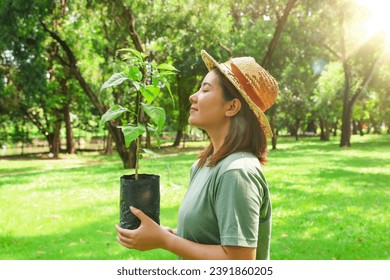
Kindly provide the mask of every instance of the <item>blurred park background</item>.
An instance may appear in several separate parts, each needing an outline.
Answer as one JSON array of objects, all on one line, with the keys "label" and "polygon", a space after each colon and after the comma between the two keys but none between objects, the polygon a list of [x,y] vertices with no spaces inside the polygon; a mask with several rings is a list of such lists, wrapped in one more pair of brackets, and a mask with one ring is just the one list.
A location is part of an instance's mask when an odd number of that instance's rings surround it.
[{"label": "blurred park background", "polygon": [[189,95],[197,90],[206,69],[199,55],[203,48],[221,62],[236,56],[252,56],[279,81],[279,99],[267,113],[275,136],[269,142],[269,163],[263,168],[272,193],[274,220],[271,259],[389,259],[390,105],[390,31],[389,2],[384,0],[263,0],[232,0],[220,1],[198,0],[147,0],[143,1],[97,0],[39,0],[33,1],[1,0],[0,8],[0,259],[177,259],[173,254],[160,250],[145,252],[129,251],[116,243],[114,225],[119,220],[119,176],[134,172],[134,147],[126,148],[119,126],[131,119],[126,115],[100,128],[98,124],[103,113],[115,103],[133,108],[138,95],[129,82],[101,93],[100,87],[112,74],[124,70],[125,64],[117,50],[130,47],[146,54],[151,61],[171,64],[180,71],[169,80],[174,100],[174,106],[168,92],[157,104],[165,108],[167,119],[160,149],[148,134],[142,138],[142,145],[156,151],[156,158],[145,158],[141,163],[141,172],[159,174],[161,178],[161,223],[176,228],[177,211],[189,181],[189,169],[199,153],[207,144],[207,137],[201,131],[188,126]]}]

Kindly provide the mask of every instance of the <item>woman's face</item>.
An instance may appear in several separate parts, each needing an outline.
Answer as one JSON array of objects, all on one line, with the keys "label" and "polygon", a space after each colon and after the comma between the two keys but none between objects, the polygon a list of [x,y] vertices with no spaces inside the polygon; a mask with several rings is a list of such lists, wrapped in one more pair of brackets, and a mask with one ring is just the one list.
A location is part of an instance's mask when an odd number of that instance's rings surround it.
[{"label": "woman's face", "polygon": [[226,115],[226,111],[228,107],[228,101],[225,101],[223,95],[223,91],[220,85],[218,76],[214,71],[210,71],[205,77],[201,84],[201,88],[195,93],[190,96],[191,106],[189,120],[189,124],[190,124],[203,129],[209,132],[213,129],[217,129],[223,127],[229,119]]}]

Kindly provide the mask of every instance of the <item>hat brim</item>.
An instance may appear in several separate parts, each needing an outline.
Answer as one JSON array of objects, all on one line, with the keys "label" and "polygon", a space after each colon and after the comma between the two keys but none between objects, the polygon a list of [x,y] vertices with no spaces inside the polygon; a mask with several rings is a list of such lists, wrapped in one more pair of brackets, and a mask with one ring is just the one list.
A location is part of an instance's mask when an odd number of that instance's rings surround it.
[{"label": "hat brim", "polygon": [[204,50],[201,51],[201,56],[205,64],[209,71],[214,68],[218,68],[223,75],[231,82],[240,93],[244,99],[248,104],[250,108],[254,113],[259,121],[260,125],[264,132],[267,138],[272,138],[273,134],[269,123],[267,118],[262,110],[252,101],[248,95],[232,76],[233,76],[231,70],[227,65],[223,63],[219,63],[211,56]]}]

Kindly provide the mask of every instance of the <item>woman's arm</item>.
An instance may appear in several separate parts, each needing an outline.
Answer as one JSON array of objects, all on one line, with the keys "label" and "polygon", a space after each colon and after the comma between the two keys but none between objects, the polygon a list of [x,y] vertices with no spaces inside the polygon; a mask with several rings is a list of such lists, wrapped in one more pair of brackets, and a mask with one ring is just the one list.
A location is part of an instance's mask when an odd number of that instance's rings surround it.
[{"label": "woman's arm", "polygon": [[256,252],[256,248],[251,248],[235,246],[209,245],[201,244],[178,237],[157,224],[140,210],[133,207],[131,207],[132,213],[140,219],[141,223],[140,227],[135,230],[131,230],[123,229],[116,225],[116,227],[118,234],[117,241],[129,249],[135,249],[143,251],[159,248],[167,250],[185,259],[195,259],[204,260],[211,259],[215,260],[220,259],[255,259]]}]

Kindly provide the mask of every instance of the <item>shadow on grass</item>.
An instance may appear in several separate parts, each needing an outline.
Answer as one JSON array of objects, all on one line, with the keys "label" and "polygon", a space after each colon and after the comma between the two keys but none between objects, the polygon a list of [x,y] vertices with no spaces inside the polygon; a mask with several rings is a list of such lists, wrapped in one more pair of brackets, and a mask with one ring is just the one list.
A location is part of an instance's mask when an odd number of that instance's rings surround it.
[{"label": "shadow on grass", "polygon": [[[271,257],[275,259],[306,259],[311,260],[320,259],[324,260],[335,259],[363,259],[370,260],[389,259],[390,245],[387,237],[390,233],[388,212],[390,213],[388,192],[387,192],[390,175],[383,173],[368,173],[347,170],[343,168],[327,168],[305,175],[305,179],[301,181],[299,175],[295,178],[291,176],[284,180],[277,180],[271,183],[271,190],[273,197],[273,208],[274,218]],[[380,161],[377,166],[382,166]]]},{"label": "shadow on grass", "polygon": [[283,137],[280,144],[278,145],[276,150],[271,150],[272,153],[278,154],[285,151],[296,152],[302,152],[302,156],[306,152],[321,151],[325,152],[330,151],[341,152],[347,150],[356,150],[367,151],[378,150],[376,151],[385,150],[389,151],[390,145],[390,135],[371,135],[364,137],[354,137],[351,143],[351,147],[347,148],[340,148],[339,143],[339,138],[332,138],[331,141],[322,141],[317,138],[302,138],[297,141],[290,137]]},{"label": "shadow on grass", "polygon": [[[347,185],[350,187],[370,187],[370,190],[374,190],[377,188],[382,188],[387,186],[388,182],[390,182],[390,174],[388,174],[377,172],[356,172],[339,168],[329,168],[327,169],[320,169],[319,171],[322,178],[326,180],[337,181]],[[358,164],[353,167],[362,167]],[[382,167],[383,165],[379,163],[377,166]],[[352,165],[347,164],[348,167]],[[371,164],[370,167],[374,167]]]},{"label": "shadow on grass", "polygon": [[6,185],[11,186],[18,186],[27,185],[37,181],[45,181],[46,179],[55,180],[55,178],[63,178],[69,175],[76,176],[84,176],[88,178],[92,178],[97,175],[108,174],[118,172],[118,173],[123,169],[120,163],[106,163],[97,165],[89,166],[81,166],[69,168],[59,168],[47,170],[43,170],[33,171],[27,173],[17,174],[11,174],[0,177],[0,188]]},{"label": "shadow on grass", "polygon": [[[387,238],[389,231],[388,225],[379,222],[373,223],[368,219],[363,219],[359,214],[349,213],[339,213],[330,208],[319,211],[312,210],[304,211],[298,216],[292,217],[283,223],[276,223],[273,227],[271,253],[271,259],[286,260],[384,260],[389,259],[390,245]],[[291,227],[291,222],[295,225],[292,231]]]},{"label": "shadow on grass", "polygon": [[[119,214],[105,216],[99,215],[100,220],[78,227],[69,226],[69,230],[60,234],[45,234],[30,236],[22,236],[14,237],[9,233],[0,236],[0,259],[7,260],[80,260],[136,260],[177,259],[177,256],[169,252],[160,249],[143,252],[128,249],[120,245],[116,240],[117,233],[114,225],[118,223]],[[161,221],[167,225],[173,226],[171,221],[176,219],[177,208],[161,208]]]}]

